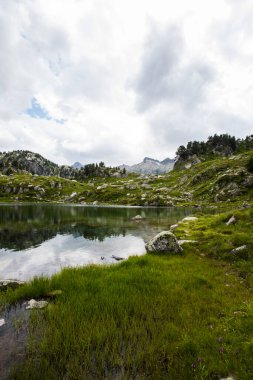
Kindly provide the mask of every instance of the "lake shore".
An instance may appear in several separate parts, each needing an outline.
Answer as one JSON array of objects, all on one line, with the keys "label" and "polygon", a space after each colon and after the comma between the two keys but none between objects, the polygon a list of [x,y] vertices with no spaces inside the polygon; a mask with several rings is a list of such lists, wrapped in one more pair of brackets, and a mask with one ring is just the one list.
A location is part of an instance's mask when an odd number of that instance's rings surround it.
[{"label": "lake shore", "polygon": [[[0,294],[1,306],[34,298],[43,300],[52,290],[61,290],[60,294],[49,302],[48,307],[42,310],[34,310],[31,314],[26,359],[14,369],[12,375],[14,379],[105,378],[119,378],[218,379],[230,376],[236,379],[251,379],[253,375],[252,359],[252,323],[253,319],[252,272],[252,252],[253,244],[251,235],[253,214],[252,209],[236,210],[222,214],[201,216],[193,223],[181,223],[175,231],[176,237],[198,241],[194,244],[185,244],[182,255],[147,254],[141,257],[133,257],[115,266],[100,267],[96,266],[67,269],[49,278],[37,278],[17,289]],[[227,225],[228,220],[233,216],[236,220],[235,224]],[[243,245],[247,246],[244,250],[232,251]]]}]

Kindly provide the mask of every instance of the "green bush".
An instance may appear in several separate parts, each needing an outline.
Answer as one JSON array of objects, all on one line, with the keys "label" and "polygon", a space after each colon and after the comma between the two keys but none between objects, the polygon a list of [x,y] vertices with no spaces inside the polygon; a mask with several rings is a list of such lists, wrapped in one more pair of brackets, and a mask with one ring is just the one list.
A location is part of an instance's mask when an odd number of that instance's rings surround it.
[{"label": "green bush", "polygon": [[253,156],[251,156],[248,161],[247,164],[247,170],[251,173],[253,173]]}]

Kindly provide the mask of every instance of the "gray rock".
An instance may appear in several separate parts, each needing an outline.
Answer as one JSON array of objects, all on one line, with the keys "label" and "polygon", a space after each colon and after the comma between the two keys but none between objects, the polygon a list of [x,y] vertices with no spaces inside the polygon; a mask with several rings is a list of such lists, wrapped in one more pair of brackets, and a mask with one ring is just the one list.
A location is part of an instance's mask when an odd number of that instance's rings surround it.
[{"label": "gray rock", "polygon": [[199,220],[198,219],[197,217],[189,216],[187,217],[186,217],[181,221],[183,222],[187,222]]},{"label": "gray rock", "polygon": [[148,242],[145,247],[148,252],[162,252],[175,253],[179,253],[183,250],[182,249],[179,245],[176,236],[170,231],[163,231],[157,235]]},{"label": "gray rock", "polygon": [[238,247],[232,250],[231,253],[235,254],[246,249],[248,247],[245,245]]},{"label": "gray rock", "polygon": [[246,209],[250,208],[251,206],[251,205],[245,202],[245,204],[244,202],[242,207]]},{"label": "gray rock", "polygon": [[5,319],[0,319],[0,327],[1,327],[6,324]]},{"label": "gray rock", "polygon": [[232,216],[226,223],[227,227],[228,226],[232,224],[235,224],[236,223],[236,219],[235,216]]},{"label": "gray rock", "polygon": [[42,301],[37,301],[33,299],[32,299],[26,303],[29,304],[26,307],[26,309],[40,309],[45,308],[48,304],[48,302],[46,301],[40,300]]},{"label": "gray rock", "polygon": [[178,240],[178,244],[181,246],[186,243],[197,243],[197,241],[195,240]]},{"label": "gray rock", "polygon": [[175,224],[170,226],[170,230],[174,230],[174,229],[178,228],[178,224]]},{"label": "gray rock", "polygon": [[140,215],[137,215],[133,217],[132,220],[141,220],[144,218]]}]

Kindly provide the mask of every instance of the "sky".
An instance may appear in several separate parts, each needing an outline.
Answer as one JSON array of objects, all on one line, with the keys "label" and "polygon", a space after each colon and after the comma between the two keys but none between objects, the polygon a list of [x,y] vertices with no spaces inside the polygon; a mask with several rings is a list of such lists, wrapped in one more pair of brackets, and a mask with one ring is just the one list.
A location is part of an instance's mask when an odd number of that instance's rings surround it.
[{"label": "sky", "polygon": [[215,133],[228,133],[240,138],[253,134],[253,0],[58,0],[0,0],[0,151],[10,151],[18,149],[31,150],[59,164],[73,164],[76,160],[84,164],[103,161],[108,165],[132,164],[140,162],[147,156],[162,160],[167,157],[173,158],[179,145],[184,145],[193,140],[204,140]]}]

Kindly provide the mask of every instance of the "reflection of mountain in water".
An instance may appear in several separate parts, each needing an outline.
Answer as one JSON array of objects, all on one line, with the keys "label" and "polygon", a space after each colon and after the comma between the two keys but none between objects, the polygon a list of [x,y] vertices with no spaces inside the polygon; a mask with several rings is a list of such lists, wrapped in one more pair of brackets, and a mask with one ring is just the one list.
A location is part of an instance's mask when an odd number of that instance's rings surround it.
[{"label": "reflection of mountain in water", "polygon": [[[153,208],[149,209],[121,208],[105,208],[47,205],[13,205],[13,206],[0,206],[0,248],[16,250],[22,250],[37,246],[47,240],[50,240],[58,234],[70,234],[77,238],[82,237],[89,240],[95,240],[102,241],[107,237],[123,236],[130,234],[140,237],[146,240],[164,226],[163,229],[174,223],[189,212],[182,210],[157,209]],[[137,213],[142,215],[145,219],[139,222],[131,220]]]}]

